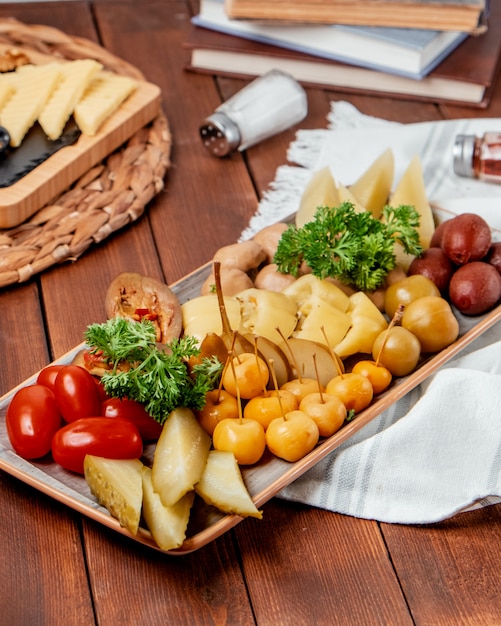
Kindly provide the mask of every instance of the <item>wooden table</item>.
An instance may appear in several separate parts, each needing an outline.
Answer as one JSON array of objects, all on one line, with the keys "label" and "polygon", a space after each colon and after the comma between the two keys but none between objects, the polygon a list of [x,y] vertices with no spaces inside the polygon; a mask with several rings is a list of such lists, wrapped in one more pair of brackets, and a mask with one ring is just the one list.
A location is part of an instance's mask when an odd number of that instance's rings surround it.
[{"label": "wooden table", "polygon": [[[443,523],[420,527],[391,525],[352,518],[277,500],[266,504],[263,521],[249,520],[197,552],[181,557],[165,556],[106,529],[5,474],[0,474],[0,524],[2,537],[0,563],[0,622],[5,626],[155,624],[364,625],[417,624],[422,625],[501,624],[501,564],[500,539],[501,505],[458,516]],[[87,324],[105,319],[103,296],[110,281],[120,270],[136,271],[172,282],[208,261],[219,246],[235,241],[256,209],[257,200],[283,162],[295,128],[242,154],[221,161],[205,152],[198,137],[198,122],[220,102],[242,87],[242,82],[185,73],[186,54],[183,45],[191,16],[198,8],[187,1],[95,1],[0,4],[0,16],[13,16],[25,22],[47,24],[96,41],[142,70],[149,80],[162,88],[166,112],[174,135],[173,164],[167,176],[166,189],[153,201],[142,219],[91,250],[75,263],[66,263],[22,285],[0,291],[0,395],[81,342]],[[477,115],[498,117],[501,113],[501,83],[487,112],[378,98],[354,97],[333,91],[309,90],[309,114],[302,128],[324,128],[330,100],[347,99],[366,113],[405,123]]]}]

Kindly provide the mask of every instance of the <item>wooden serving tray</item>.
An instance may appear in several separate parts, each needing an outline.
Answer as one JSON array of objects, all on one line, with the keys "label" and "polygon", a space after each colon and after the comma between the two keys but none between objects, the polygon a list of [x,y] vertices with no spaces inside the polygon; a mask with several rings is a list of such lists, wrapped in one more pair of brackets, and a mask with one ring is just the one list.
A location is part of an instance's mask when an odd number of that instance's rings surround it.
[{"label": "wooden serving tray", "polygon": [[[501,320],[501,304],[491,312],[478,318],[469,318],[459,315],[460,335],[456,342],[431,358],[409,376],[395,380],[391,387],[353,420],[332,436],[320,442],[314,450],[298,462],[290,463],[277,458],[267,453],[259,463],[251,467],[242,468],[243,478],[256,505],[260,508],[280,491],[337,448],[354,434],[413,389],[493,325]],[[18,389],[36,381],[37,373],[0,399],[0,468],[6,472],[77,511],[119,533],[156,550],[160,550],[146,529],[141,528],[136,536],[120,526],[117,520],[111,517],[107,510],[100,506],[91,494],[84,478],[63,469],[50,459],[33,462],[25,461],[13,451],[6,432],[5,415],[11,399]],[[242,521],[238,515],[225,515],[204,504],[197,498],[191,516],[186,540],[180,548],[163,552],[172,555],[184,555],[199,549],[217,538]],[[213,267],[209,263],[172,286],[181,303],[199,295],[201,286]],[[68,364],[83,346],[82,343],[56,362]],[[145,459],[152,460],[154,445],[145,448]]]},{"label": "wooden serving tray", "polygon": [[137,89],[126,99],[115,113],[105,121],[94,137],[81,135],[75,144],[61,148],[17,182],[0,190],[0,228],[11,228],[24,222],[42,207],[53,200],[86,172],[124,143],[135,133],[154,119],[160,112],[161,96],[160,87],[145,81],[138,81]]}]

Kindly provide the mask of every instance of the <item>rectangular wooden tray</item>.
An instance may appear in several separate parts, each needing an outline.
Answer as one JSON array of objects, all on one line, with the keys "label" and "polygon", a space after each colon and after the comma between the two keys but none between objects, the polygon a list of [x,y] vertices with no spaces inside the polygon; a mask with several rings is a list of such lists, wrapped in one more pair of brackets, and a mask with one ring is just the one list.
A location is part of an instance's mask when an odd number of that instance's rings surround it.
[{"label": "rectangular wooden tray", "polygon": [[[396,380],[387,392],[382,395],[352,421],[331,437],[324,440],[306,457],[295,463],[290,463],[268,455],[255,466],[242,469],[244,480],[256,504],[260,508],[280,491],[333,451],[368,423],[418,385],[493,325],[501,320],[501,304],[496,309],[478,318],[467,318],[460,315],[460,335],[457,341],[425,362],[422,366],[409,376]],[[6,410],[13,395],[20,387],[35,382],[37,373],[0,399],[0,469],[94,520],[155,550],[160,550],[146,529],[141,528],[135,537],[119,525],[118,521],[110,516],[107,510],[97,504],[83,477],[70,473],[51,461],[35,462],[26,461],[13,452],[6,432],[5,419]],[[164,552],[171,555],[184,555],[199,549],[217,538],[243,520],[239,516],[221,514],[197,500],[191,516],[186,540],[180,548]],[[172,286],[181,303],[199,295],[201,286],[211,270],[209,263]],[[83,346],[82,343],[56,362],[68,363]],[[145,456],[151,460],[155,446],[149,446],[145,451]]]},{"label": "rectangular wooden tray", "polygon": [[124,143],[135,133],[157,116],[160,110],[161,94],[159,86],[140,80],[137,88],[113,115],[106,121],[94,137],[81,135],[75,144],[61,148],[21,179],[8,187],[0,189],[0,228],[6,229],[16,226],[25,221],[41,208],[54,199],[87,171]]}]

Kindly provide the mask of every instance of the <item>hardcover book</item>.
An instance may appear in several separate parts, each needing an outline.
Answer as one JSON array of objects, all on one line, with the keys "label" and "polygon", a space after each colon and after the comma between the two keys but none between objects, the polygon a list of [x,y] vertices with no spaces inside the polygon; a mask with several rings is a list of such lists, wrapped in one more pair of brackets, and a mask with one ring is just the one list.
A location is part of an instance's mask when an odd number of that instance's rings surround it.
[{"label": "hardcover book", "polygon": [[421,78],[430,72],[468,36],[465,32],[373,27],[356,27],[340,25],[279,25],[241,20],[232,20],[227,17],[224,7],[224,0],[201,0],[199,14],[192,19],[194,24],[258,42],[370,69],[397,74],[411,78]]},{"label": "hardcover book", "polygon": [[488,0],[287,0],[225,0],[226,12],[229,18],[299,22],[385,26],[448,30],[460,30],[473,33],[484,31],[488,8]]},{"label": "hardcover book", "polygon": [[189,52],[187,69],[245,78],[258,76],[272,69],[282,69],[307,86],[330,87],[343,92],[387,96],[413,100],[421,100],[486,108],[488,104],[499,69],[501,56],[501,3],[494,9],[492,26],[484,35],[468,38],[434,70],[420,81],[388,73],[371,70],[307,54],[230,35],[210,29],[193,26],[188,39],[185,44]]}]

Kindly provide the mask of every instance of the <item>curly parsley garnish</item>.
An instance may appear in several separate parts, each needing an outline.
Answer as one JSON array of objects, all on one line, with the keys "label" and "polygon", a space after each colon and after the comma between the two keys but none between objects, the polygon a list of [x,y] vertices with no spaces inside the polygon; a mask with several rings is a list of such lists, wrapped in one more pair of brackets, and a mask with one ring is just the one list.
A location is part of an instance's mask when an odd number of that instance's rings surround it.
[{"label": "curly parsley garnish", "polygon": [[385,205],[380,219],[375,219],[369,211],[357,212],[353,204],[345,202],[338,207],[319,207],[312,221],[299,228],[292,225],[283,233],[274,258],[280,272],[297,276],[303,261],[310,267],[314,275],[321,279],[331,277],[364,291],[371,291],[381,285],[385,277],[396,265],[394,246],[395,242],[401,243],[405,252],[417,256],[422,252],[417,229],[419,225],[419,213],[413,206],[405,205],[396,208]]},{"label": "curly parsley garnish", "polygon": [[156,331],[151,321],[143,320],[139,322],[117,317],[100,324],[92,324],[86,330],[85,339],[90,348],[101,355],[112,369],[101,377],[107,395],[120,398],[126,397],[143,403],[148,413],[159,423],[164,423],[169,413],[177,407],[200,409],[205,405],[206,393],[217,385],[222,366],[216,357],[212,359],[205,358],[189,372],[187,366],[188,359],[199,354],[196,338],[188,337],[172,340],[164,350],[156,345]]}]

